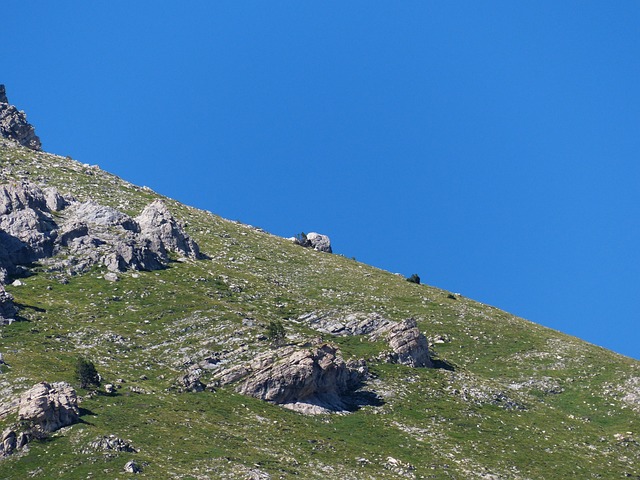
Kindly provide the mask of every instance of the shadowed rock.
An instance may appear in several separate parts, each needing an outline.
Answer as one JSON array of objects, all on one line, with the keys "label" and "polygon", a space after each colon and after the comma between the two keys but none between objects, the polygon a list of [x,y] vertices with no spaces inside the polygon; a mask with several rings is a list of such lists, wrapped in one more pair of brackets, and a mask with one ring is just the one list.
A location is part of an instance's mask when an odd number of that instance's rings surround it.
[{"label": "shadowed rock", "polygon": [[347,410],[352,406],[350,397],[361,385],[367,374],[367,368],[364,361],[353,361],[345,362],[336,347],[326,344],[311,348],[303,348],[287,347],[260,355],[248,366],[235,368],[231,371],[224,371],[218,376],[221,384],[242,379],[242,383],[236,388],[239,393],[282,405],[291,409],[310,414]]},{"label": "shadowed rock", "polygon": [[68,383],[64,382],[53,383],[41,382],[22,394],[19,400],[18,418],[30,423],[37,429],[43,432],[52,432],[69,425],[76,423],[79,419],[79,412],[76,392]]}]

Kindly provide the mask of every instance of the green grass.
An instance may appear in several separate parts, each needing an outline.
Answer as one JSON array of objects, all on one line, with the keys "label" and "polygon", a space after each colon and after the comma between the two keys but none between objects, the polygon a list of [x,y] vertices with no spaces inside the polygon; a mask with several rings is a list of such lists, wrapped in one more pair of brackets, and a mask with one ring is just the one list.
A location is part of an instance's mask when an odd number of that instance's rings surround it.
[{"label": "green grass", "polygon": [[[274,478],[399,478],[388,458],[397,459],[408,478],[481,478],[485,473],[508,479],[623,478],[625,474],[638,475],[639,444],[617,442],[615,433],[639,432],[638,412],[622,400],[625,381],[640,376],[640,363],[465,298],[450,299],[446,290],[409,283],[403,278],[338,255],[330,255],[298,247],[288,241],[165,199],[172,213],[188,224],[188,231],[210,259],[172,263],[164,271],[121,274],[119,282],[107,282],[100,267],[60,284],[59,275],[40,265],[22,287],[6,286],[21,306],[22,321],[0,329],[0,349],[8,366],[1,366],[0,385],[3,404],[40,380],[74,382],[74,365],[79,354],[93,361],[106,384],[124,379],[116,396],[82,394],[83,422],[65,429],[43,442],[33,442],[28,453],[0,460],[0,479],[28,478],[103,479],[128,478],[122,468],[130,458],[145,466],[140,478],[246,478],[251,468],[269,473]],[[396,321],[413,316],[426,336],[446,335],[451,341],[433,346],[439,358],[456,367],[455,372],[382,364],[374,360],[386,347],[359,337],[322,337],[338,345],[344,358],[368,358],[372,378],[364,388],[377,393],[382,402],[347,415],[306,416],[235,393],[231,386],[203,393],[179,393],[176,382],[188,364],[215,352],[230,352],[235,362],[247,361],[271,346],[262,338],[269,321],[282,321],[291,343],[320,335],[294,319],[311,311],[376,312]],[[64,158],[18,148],[0,147],[2,182],[23,178],[56,186],[82,200],[91,198],[136,216],[158,194],[130,185],[114,176]],[[86,452],[87,445],[98,436],[110,434],[131,440],[140,453]],[[509,409],[495,399],[503,395],[524,408]],[[544,384],[561,386],[562,393],[545,393]],[[16,416],[0,419],[1,426],[10,426]]]}]

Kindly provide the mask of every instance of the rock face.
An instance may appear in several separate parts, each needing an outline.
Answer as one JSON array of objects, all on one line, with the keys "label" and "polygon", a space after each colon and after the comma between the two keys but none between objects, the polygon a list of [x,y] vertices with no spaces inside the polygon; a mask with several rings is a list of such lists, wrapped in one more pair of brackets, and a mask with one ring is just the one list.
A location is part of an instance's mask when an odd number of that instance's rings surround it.
[{"label": "rock face", "polygon": [[171,214],[165,204],[160,200],[155,200],[144,209],[140,216],[136,217],[142,235],[151,241],[151,250],[159,254],[168,250],[176,252],[190,258],[197,259],[201,257],[198,245],[185,233],[182,227]]},{"label": "rock face", "polygon": [[311,248],[317,251],[321,251],[329,253],[332,253],[331,242],[328,236],[316,233],[317,232],[312,232],[308,234],[303,233],[291,238],[292,241],[297,244],[304,247]]},{"label": "rock face", "polygon": [[428,346],[428,342],[425,336],[420,332],[414,319],[407,319],[403,321],[383,328],[374,333],[376,337],[386,337],[387,341],[392,349],[391,353],[387,354],[387,360],[393,363],[398,363],[415,367],[432,367],[433,365],[429,353]]},{"label": "rock face", "polygon": [[34,386],[20,397],[18,414],[19,420],[30,422],[37,429],[43,432],[52,432],[77,422],[79,418],[79,412],[75,390],[67,382],[50,383],[42,382]]},{"label": "rock face", "polygon": [[25,113],[19,110],[14,106],[9,104],[6,94],[6,90],[4,85],[0,85],[0,136],[13,140],[26,147],[36,150],[41,150],[41,144],[40,140],[35,133],[34,127],[27,122]]},{"label": "rock face", "polygon": [[331,242],[328,236],[316,233],[317,232],[312,232],[307,235],[307,239],[310,243],[311,248],[316,249],[314,250],[330,253],[332,253]]},{"label": "rock face", "polygon": [[249,366],[237,367],[230,371],[223,371],[219,376],[221,384],[234,382],[242,379],[242,383],[236,388],[239,393],[282,405],[288,408],[306,413],[320,413],[347,410],[350,404],[349,396],[360,387],[367,373],[365,361],[345,362],[335,347],[327,344],[312,348],[298,349],[294,347],[287,347],[258,356]]},{"label": "rock face", "polygon": [[[96,264],[102,264],[113,272],[132,270],[157,270],[165,267],[169,261],[169,251],[192,258],[201,258],[198,246],[184,231],[162,202],[158,200],[150,204],[136,220],[112,208],[92,201],[80,202],[62,196],[53,188],[42,189],[28,182],[14,183],[0,186],[0,281],[4,281],[8,275],[20,275],[29,263],[43,259],[54,270],[63,270],[72,274],[81,272]],[[62,252],[64,257],[53,257]]]}]

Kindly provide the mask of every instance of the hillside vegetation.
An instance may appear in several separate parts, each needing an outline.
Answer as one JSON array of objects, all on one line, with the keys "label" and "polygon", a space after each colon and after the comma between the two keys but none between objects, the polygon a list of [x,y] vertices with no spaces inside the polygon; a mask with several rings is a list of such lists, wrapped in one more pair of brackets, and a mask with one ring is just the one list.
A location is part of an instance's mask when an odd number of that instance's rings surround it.
[{"label": "hillside vegetation", "polygon": [[[0,140],[0,183],[26,180],[40,186],[51,186],[82,201],[91,199],[135,217],[151,202],[160,197],[200,247],[204,259],[174,258],[166,270],[130,271],[118,274],[118,281],[105,280],[106,268],[97,265],[81,275],[52,269],[42,262],[29,266],[32,275],[5,286],[20,310],[20,320],[0,328],[0,401],[4,407],[37,382],[70,382],[81,396],[80,422],[28,444],[28,448],[0,460],[0,478],[116,479],[134,476],[122,468],[132,459],[143,469],[136,477],[159,479],[255,478],[362,479],[428,478],[443,479],[495,479],[640,478],[640,362],[527,321],[500,310],[431,286],[407,282],[404,278],[341,256],[302,248],[291,241],[174,201],[143,187],[135,186],[94,166]],[[344,359],[365,359],[370,372],[362,388],[373,400],[351,412],[306,415],[236,392],[234,385],[214,386],[217,369],[246,362],[275,347],[267,333],[270,322],[280,322],[285,330],[285,345],[309,345],[322,341],[338,346]],[[361,336],[334,336],[317,332],[307,320],[311,314],[335,318],[374,313],[397,322],[412,317],[429,340],[436,368],[414,368],[381,360],[386,343]],[[211,357],[222,359],[220,365],[202,373],[203,383],[213,386],[199,392],[185,391],[180,380],[194,364]],[[103,381],[96,391],[82,389],[74,371],[79,355],[93,362]],[[137,451],[104,451],[92,445],[98,438],[111,435],[127,440]],[[16,414],[0,406],[2,426],[15,425]],[[114,393],[107,393],[104,384],[117,385]]]}]

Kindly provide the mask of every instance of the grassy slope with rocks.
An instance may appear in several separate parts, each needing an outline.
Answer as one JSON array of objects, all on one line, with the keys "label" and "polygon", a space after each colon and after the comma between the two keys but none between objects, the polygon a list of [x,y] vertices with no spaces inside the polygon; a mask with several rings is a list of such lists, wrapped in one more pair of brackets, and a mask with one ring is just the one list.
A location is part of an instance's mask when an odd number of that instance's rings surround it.
[{"label": "grassy slope with rocks", "polygon": [[[477,302],[429,286],[410,283],[400,277],[344,257],[301,248],[287,240],[173,201],[91,166],[63,157],[30,150],[0,141],[0,182],[25,179],[43,186],[53,186],[82,200],[91,199],[137,216],[148,202],[161,197],[209,259],[173,262],[165,271],[121,273],[118,283],[104,280],[105,269],[96,267],[86,274],[73,276],[34,265],[34,275],[22,280],[23,285],[6,287],[20,307],[23,320],[0,328],[0,349],[7,364],[0,367],[0,402],[6,403],[38,381],[69,381],[82,397],[82,422],[54,433],[49,439],[30,443],[29,450],[0,460],[0,478],[127,478],[122,466],[132,458],[144,468],[139,478],[203,479],[208,478],[479,478],[522,479],[584,478],[640,478],[640,363]],[[176,382],[188,366],[215,352],[227,352],[232,360],[246,360],[271,347],[264,334],[270,321],[282,320],[290,343],[319,335],[297,319],[308,312],[329,312],[339,314],[377,312],[395,321],[414,316],[426,337],[445,339],[432,348],[436,355],[456,369],[413,369],[406,366],[369,362],[372,377],[365,388],[380,395],[381,405],[366,406],[350,414],[306,416],[234,392],[232,386],[198,393],[180,392]],[[115,395],[79,389],[73,371],[79,354],[94,362],[105,384],[123,380]],[[385,345],[352,337],[324,338],[340,346],[344,358],[374,358]],[[111,434],[130,440],[139,452],[106,454],[88,447],[98,437]],[[0,418],[3,426],[16,420],[10,415]]]}]

